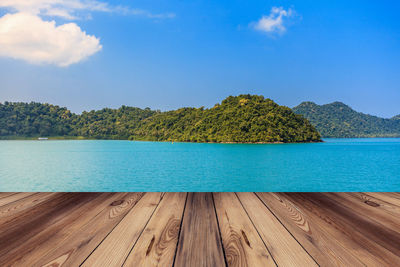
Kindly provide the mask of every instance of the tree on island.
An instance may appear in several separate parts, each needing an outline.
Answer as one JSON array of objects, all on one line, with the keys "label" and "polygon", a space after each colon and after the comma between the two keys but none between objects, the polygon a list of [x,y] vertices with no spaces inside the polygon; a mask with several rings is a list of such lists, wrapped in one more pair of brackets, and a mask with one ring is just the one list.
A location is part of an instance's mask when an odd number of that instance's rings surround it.
[{"label": "tree on island", "polygon": [[81,136],[85,138],[104,139],[118,139],[168,141],[203,142],[239,142],[243,143],[296,142],[316,142],[321,141],[319,134],[309,121],[302,116],[294,113],[290,108],[278,105],[273,101],[262,96],[246,94],[248,95],[230,96],[212,108],[183,108],[165,112],[155,111],[148,108],[143,109],[123,106],[118,109],[105,108],[97,111],[84,112],[80,115],[74,114],[67,109],[48,104],[32,103],[14,103],[6,102],[0,105],[0,134],[3,138],[10,137],[63,136],[74,137]]}]

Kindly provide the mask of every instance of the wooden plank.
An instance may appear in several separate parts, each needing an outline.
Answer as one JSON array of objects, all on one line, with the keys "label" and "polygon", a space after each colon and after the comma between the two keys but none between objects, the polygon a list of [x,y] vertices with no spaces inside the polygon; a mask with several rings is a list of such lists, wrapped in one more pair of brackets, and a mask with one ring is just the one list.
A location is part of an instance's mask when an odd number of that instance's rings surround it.
[{"label": "wooden plank", "polygon": [[225,266],[259,266],[274,265],[274,259],[278,266],[309,266],[316,262],[322,266],[395,266],[400,260],[400,207],[397,203],[400,194],[390,193],[240,193],[192,193],[187,195],[187,203],[185,207],[185,193],[166,193],[160,202],[161,193],[156,197],[149,197],[143,202],[142,193],[10,193],[3,197],[0,192],[0,199],[8,199],[0,209],[0,266],[78,266],[83,262],[88,266],[142,266],[153,265],[170,266],[174,263],[178,266]]},{"label": "wooden plank", "polygon": [[96,204],[78,218],[65,225],[54,234],[38,248],[29,253],[25,253],[24,256],[20,261],[21,265],[40,266],[46,265],[50,263],[54,265],[55,263],[66,266],[77,266],[82,263],[97,246],[118,223],[122,220],[124,216],[139,200],[144,193],[104,193],[101,198],[96,199]]},{"label": "wooden plank", "polygon": [[[55,244],[66,237],[69,231],[73,231],[76,230],[75,225],[81,221],[94,216],[93,212],[105,201],[113,194],[111,193],[103,193],[101,194],[96,194],[96,197],[92,198],[88,201],[77,201],[75,207],[67,212],[58,220],[33,236],[17,248],[12,251],[8,256],[14,255],[13,258],[9,259],[14,265],[25,266],[35,266],[34,262],[51,250]],[[51,236],[51,238],[47,237]]]},{"label": "wooden plank", "polygon": [[367,192],[369,193],[365,193],[365,194],[375,198],[378,199],[379,199],[387,203],[389,203],[398,207],[400,207],[400,200],[397,196],[396,194],[392,193],[383,193]]},{"label": "wooden plank", "polygon": [[186,193],[166,193],[150,220],[148,224],[125,262],[124,266],[172,266],[177,245],[181,222],[186,199]]},{"label": "wooden plank", "polygon": [[385,195],[381,193],[380,193],[374,196],[371,195],[366,193],[347,193],[350,195],[356,198],[360,201],[372,207],[379,207],[379,209],[388,213],[394,217],[396,218],[400,218],[400,206],[394,204],[386,201],[387,200],[391,201],[390,200],[390,199],[383,200],[385,199],[381,197]]},{"label": "wooden plank", "polygon": [[18,194],[15,192],[0,192],[0,199],[6,197],[10,196],[14,194]]},{"label": "wooden plank", "polygon": [[[338,194],[330,193],[320,194],[316,193],[313,195],[317,200],[319,204],[329,205],[333,213],[345,223],[353,227],[363,235],[396,255],[400,252],[400,233],[394,230],[399,227],[394,221],[392,226],[387,217],[379,216],[377,215],[380,210],[370,211],[364,211],[362,214],[358,209],[364,210],[364,207],[357,205],[357,202],[352,202],[348,203],[343,197],[338,197]],[[374,217],[378,217],[378,221],[374,219]],[[331,208],[335,206],[335,210]],[[368,217],[364,215],[368,213]]]},{"label": "wooden plank", "polygon": [[326,195],[331,198],[331,199],[352,210],[361,217],[368,213],[368,220],[372,220],[374,224],[380,225],[381,224],[383,228],[388,228],[400,233],[400,216],[396,214],[394,216],[389,213],[382,208],[378,203],[371,200],[367,201],[364,201],[353,194],[339,193],[327,193]]},{"label": "wooden plank", "polygon": [[3,221],[5,217],[13,217],[18,216],[19,213],[23,212],[28,209],[32,208],[34,206],[46,201],[56,195],[58,193],[37,193],[39,194],[34,194],[18,200],[12,202],[8,204],[4,205],[0,207],[0,217]]},{"label": "wooden plank", "polygon": [[218,221],[224,247],[226,259],[228,266],[277,266],[266,247],[240,203],[235,193],[213,193],[216,210],[218,217]]},{"label": "wooden plank", "polygon": [[399,261],[398,257],[390,251],[379,245],[373,237],[372,240],[370,231],[381,231],[375,226],[373,226],[368,223],[363,222],[363,219],[358,216],[352,211],[331,200],[323,193],[284,193],[285,197],[310,217],[314,222],[319,224],[322,229],[331,235],[337,237],[334,239],[343,246],[365,264],[369,266],[391,266],[395,262]]},{"label": "wooden plank", "polygon": [[278,266],[317,266],[316,262],[313,259],[287,230],[265,206],[254,193],[237,193],[240,200],[267,247]]},{"label": "wooden plank", "polygon": [[148,222],[154,211],[157,207],[163,195],[162,193],[146,193],[141,199],[129,212],[98,247],[94,251],[85,261],[82,266],[122,266],[129,253]]},{"label": "wooden plank", "polygon": [[184,214],[175,262],[175,266],[217,266],[225,266],[225,261],[215,211],[214,205],[211,193],[189,193]]},{"label": "wooden plank", "polygon": [[398,199],[396,200],[400,201],[400,192],[388,192],[383,194],[385,194],[385,195],[392,198],[393,199]]},{"label": "wooden plank", "polygon": [[0,266],[19,261],[22,256],[32,250],[39,247],[44,242],[73,220],[80,216],[88,210],[86,208],[88,203],[96,204],[94,200],[102,194],[99,193],[68,193],[64,194],[59,194],[40,204],[35,206],[11,220],[8,217],[6,223],[1,224],[0,241]]},{"label": "wooden plank", "polygon": [[0,207],[11,203],[15,201],[19,200],[34,194],[38,194],[37,193],[29,192],[23,192],[19,193],[7,195],[5,197],[1,198],[0,199]]},{"label": "wooden plank", "polygon": [[312,256],[321,266],[365,266],[362,262],[345,248],[341,246],[336,238],[323,230],[316,221],[313,220],[301,209],[285,198],[282,194],[276,193],[256,193],[260,198],[270,209],[279,220]]}]

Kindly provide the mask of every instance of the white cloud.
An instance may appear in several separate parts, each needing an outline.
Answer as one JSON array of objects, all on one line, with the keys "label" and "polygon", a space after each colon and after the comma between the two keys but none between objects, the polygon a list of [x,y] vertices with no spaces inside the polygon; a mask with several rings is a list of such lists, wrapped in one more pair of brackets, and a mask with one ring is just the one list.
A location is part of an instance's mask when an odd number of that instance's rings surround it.
[{"label": "white cloud", "polygon": [[38,16],[27,13],[20,12],[13,14],[7,14],[0,18],[0,56],[24,60],[30,63],[37,64],[53,64],[59,66],[66,66],[83,60],[101,50],[102,46],[101,47],[99,39],[82,31],[79,26],[74,23],[69,23],[58,26],[57,27],[55,21],[44,21]]},{"label": "white cloud", "polygon": [[120,6],[112,6],[105,2],[93,0],[0,0],[0,8],[6,8],[13,11],[22,12],[38,15],[45,16],[59,17],[68,20],[72,20],[80,18],[81,13],[85,13],[92,11],[116,13],[127,15],[135,15],[150,18],[160,19],[169,18],[175,18],[175,13],[167,13],[155,14],[145,10]]},{"label": "white cloud", "polygon": [[81,12],[98,11],[107,12],[111,12],[111,7],[106,3],[96,1],[92,0],[1,0],[0,5],[1,8],[7,8],[13,11],[28,13],[36,15],[41,15],[48,16],[59,17],[70,20],[77,18],[76,13]]},{"label": "white cloud", "polygon": [[30,63],[37,64],[53,64],[59,66],[67,66],[81,61],[96,53],[102,49],[99,38],[87,34],[74,22],[58,25],[56,23],[55,18],[66,20],[76,20],[83,17],[90,17],[90,12],[111,12],[126,15],[134,15],[154,19],[163,19],[176,17],[174,13],[154,14],[146,10],[136,9],[120,6],[112,6],[105,2],[94,0],[0,0],[0,9],[5,9],[8,13],[0,18],[0,57],[6,57],[24,60]]},{"label": "white cloud", "polygon": [[286,31],[286,27],[284,25],[284,20],[285,16],[287,18],[292,16],[294,11],[290,8],[287,10],[283,9],[283,7],[273,7],[269,15],[264,15],[260,20],[253,24],[255,29],[261,31],[268,33],[278,33],[282,34]]}]

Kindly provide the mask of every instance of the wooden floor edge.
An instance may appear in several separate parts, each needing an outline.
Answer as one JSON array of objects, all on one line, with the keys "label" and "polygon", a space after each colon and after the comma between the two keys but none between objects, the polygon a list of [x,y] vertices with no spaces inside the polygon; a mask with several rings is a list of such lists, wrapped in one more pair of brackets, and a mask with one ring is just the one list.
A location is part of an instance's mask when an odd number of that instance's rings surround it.
[{"label": "wooden floor edge", "polygon": [[400,262],[400,192],[343,192],[339,193],[273,192],[187,192],[109,193],[105,192],[85,193],[0,192],[0,266],[69,266],[73,265],[92,266],[145,266],[157,263],[166,266],[270,266],[292,266],[296,264],[311,266],[339,265],[344,266],[393,266]]}]

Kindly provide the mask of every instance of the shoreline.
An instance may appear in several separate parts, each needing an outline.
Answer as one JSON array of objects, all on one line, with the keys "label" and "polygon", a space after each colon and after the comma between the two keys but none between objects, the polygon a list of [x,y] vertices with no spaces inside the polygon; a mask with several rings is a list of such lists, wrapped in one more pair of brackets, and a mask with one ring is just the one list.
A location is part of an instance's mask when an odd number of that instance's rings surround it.
[{"label": "shoreline", "polygon": [[[49,136],[47,140],[51,141],[52,140],[89,140],[110,141],[114,140],[116,141],[120,140],[121,141],[149,142],[163,142],[186,143],[200,143],[231,144],[291,144],[314,143],[320,143],[325,142],[324,139],[387,139],[400,138],[400,136],[385,136],[363,137],[321,137],[321,141],[297,142],[228,142],[199,142],[181,141],[159,140],[143,140],[137,139],[131,140],[128,138],[92,138],[80,136]],[[0,141],[8,141],[6,140],[15,141],[21,140],[23,141],[36,140],[40,141],[37,139],[44,136],[27,137],[25,136],[0,136]],[[47,141],[45,140],[39,140],[42,141]]]},{"label": "shoreline", "polygon": [[42,138],[42,136],[35,137],[12,137],[8,138],[0,137],[0,141],[8,141],[6,140],[13,141],[45,141],[68,140],[88,140],[111,141],[121,141],[144,142],[162,142],[177,143],[212,144],[299,144],[316,143],[320,143],[324,142],[323,140],[319,141],[297,142],[229,142],[231,141],[223,142],[199,142],[181,141],[159,140],[149,140],[127,139],[123,138],[119,139],[112,139],[114,138],[105,139],[89,138],[81,136],[74,137],[74,136],[69,137],[69,136],[63,137],[65,136],[44,137],[49,139],[43,140],[38,140],[38,138]]}]

